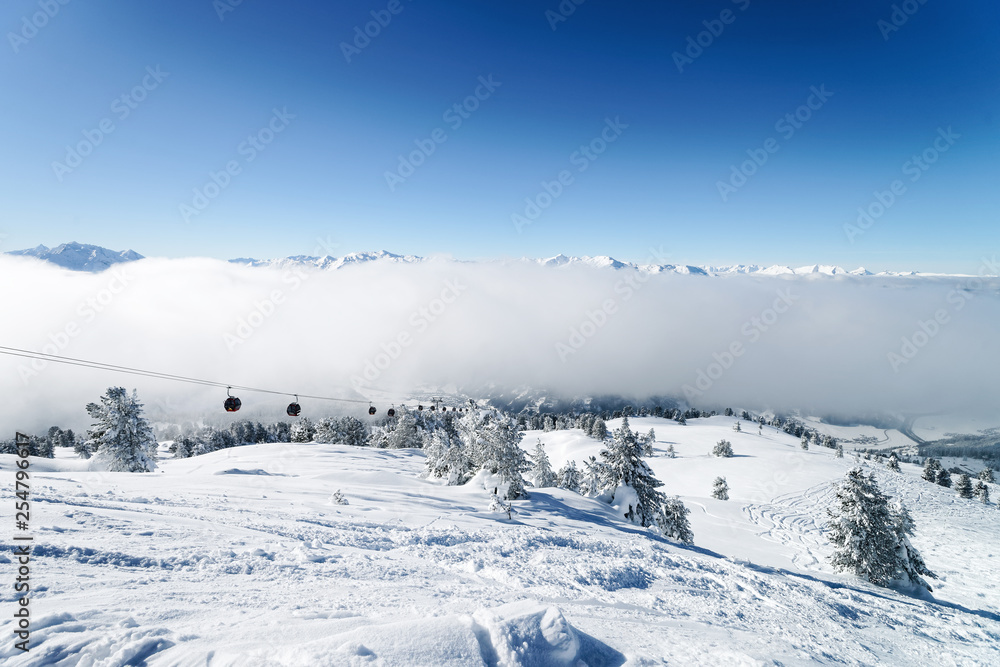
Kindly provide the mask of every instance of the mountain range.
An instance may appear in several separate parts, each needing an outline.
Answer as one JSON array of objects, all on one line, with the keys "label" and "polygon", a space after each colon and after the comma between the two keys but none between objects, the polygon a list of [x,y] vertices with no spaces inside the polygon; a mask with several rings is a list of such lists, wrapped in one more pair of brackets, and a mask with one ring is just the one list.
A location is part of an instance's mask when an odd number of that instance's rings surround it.
[{"label": "mountain range", "polygon": [[[496,261],[533,263],[558,268],[580,265],[619,270],[630,269],[651,273],[670,273],[712,276],[722,276],[742,274],[766,276],[791,275],[914,276],[928,276],[941,274],[884,271],[875,274],[864,268],[847,270],[839,266],[818,264],[796,267],[781,265],[764,266],[755,264],[722,265],[642,264],[620,261],[608,256],[594,256],[572,257],[561,254],[553,257],[539,259],[529,258]],[[52,248],[41,245],[31,249],[12,251],[5,254],[33,257],[56,264],[64,268],[77,271],[100,272],[117,263],[140,260],[145,258],[133,250],[115,251],[98,246],[72,242]],[[234,264],[256,267],[287,268],[308,268],[322,270],[333,270],[374,261],[397,263],[420,263],[428,259],[413,255],[401,255],[382,251],[350,253],[341,257],[300,255],[273,259],[239,258],[228,260]]]}]

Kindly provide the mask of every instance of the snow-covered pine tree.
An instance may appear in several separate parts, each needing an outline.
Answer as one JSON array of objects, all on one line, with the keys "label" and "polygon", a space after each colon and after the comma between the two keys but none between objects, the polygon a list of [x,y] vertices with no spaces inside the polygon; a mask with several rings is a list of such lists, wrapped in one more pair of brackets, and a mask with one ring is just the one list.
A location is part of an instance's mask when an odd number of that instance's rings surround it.
[{"label": "snow-covered pine tree", "polygon": [[417,419],[410,411],[403,411],[398,419],[394,430],[389,434],[388,441],[388,447],[393,449],[412,448],[419,448],[421,445],[421,436],[417,426]]},{"label": "snow-covered pine tree", "polygon": [[937,476],[938,472],[941,468],[940,463],[935,459],[928,457],[925,462],[922,474],[922,479],[932,483],[937,483]]},{"label": "snow-covered pine tree", "polygon": [[331,495],[330,500],[330,504],[335,505],[349,505],[349,502],[339,489]]},{"label": "snow-covered pine tree", "polygon": [[873,475],[866,475],[859,466],[848,472],[845,480],[836,491],[837,503],[826,511],[830,517],[829,536],[835,547],[831,562],[835,570],[850,572],[880,586],[886,586],[896,578],[896,550],[897,542],[893,517],[889,509],[887,497],[880,491]]},{"label": "snow-covered pine tree", "polygon": [[188,458],[192,456],[192,444],[190,438],[181,435],[174,443],[174,458]]},{"label": "snow-covered pine tree", "polygon": [[713,486],[712,497],[721,500],[728,500],[729,496],[728,494],[729,488],[725,477],[717,477],[714,481]]},{"label": "snow-covered pine tree", "polygon": [[642,436],[642,455],[647,458],[653,457],[654,455],[653,443],[655,442],[655,432],[652,427],[645,436]]},{"label": "snow-covered pine tree", "polygon": [[800,441],[800,445],[803,450],[808,450],[810,442],[808,436],[805,434],[803,434]]},{"label": "snow-covered pine tree", "polygon": [[668,458],[676,458],[676,453],[673,444],[670,444],[667,449],[666,453]]},{"label": "snow-covered pine tree", "polygon": [[576,465],[575,460],[569,460],[556,474],[558,487],[564,489],[579,493],[582,479],[581,474]]},{"label": "snow-covered pine tree", "polygon": [[952,487],[952,480],[950,471],[943,469],[939,469],[937,472],[937,478],[936,483],[941,486],[948,488]]},{"label": "snow-covered pine tree", "polygon": [[892,471],[896,472],[900,472],[899,461],[894,451],[892,452],[889,457],[886,463],[886,468]]},{"label": "snow-covered pine tree", "polygon": [[593,497],[604,491],[604,481],[606,477],[604,470],[604,464],[597,461],[594,456],[591,456],[584,461],[584,468],[580,484],[580,493],[585,496],[589,497]]},{"label": "snow-covered pine tree", "polygon": [[733,426],[733,431],[736,432],[740,432],[742,431],[741,422],[738,420]]},{"label": "snow-covered pine tree", "polygon": [[714,447],[712,452],[714,456],[726,458],[734,456],[731,443],[724,439],[718,442]]},{"label": "snow-covered pine tree", "polygon": [[995,483],[994,473],[991,467],[987,466],[979,473],[978,478],[980,480],[987,483]]},{"label": "snow-covered pine tree", "polygon": [[143,416],[142,406],[134,390],[130,396],[123,387],[110,387],[100,399],[101,404],[91,403],[86,406],[87,413],[96,421],[88,432],[87,446],[96,453],[112,472],[149,472],[156,468],[157,444],[151,428]]},{"label": "snow-covered pine tree", "polygon": [[538,488],[552,487],[556,485],[556,477],[548,457],[545,451],[543,443],[539,439],[531,456],[532,466],[530,474],[532,485]]},{"label": "snow-covered pine tree", "polygon": [[602,442],[607,436],[607,426],[605,422],[602,418],[598,417],[594,420],[590,436]]},{"label": "snow-covered pine tree", "polygon": [[425,472],[428,477],[435,477],[439,478],[447,476],[446,454],[450,446],[450,442],[447,437],[447,434],[440,430],[435,430],[433,433],[424,435],[424,441],[423,448],[425,456]]},{"label": "snow-covered pine tree", "polygon": [[938,577],[928,569],[922,557],[909,541],[909,537],[914,534],[914,523],[908,511],[903,503],[897,500],[892,505],[890,509],[893,519],[894,532],[897,542],[896,550],[897,580],[908,581],[912,585],[919,586],[931,591],[931,587],[922,576]]},{"label": "snow-covered pine tree", "polygon": [[844,458],[844,454],[843,445],[839,443],[837,443],[835,451],[835,454],[836,458]]},{"label": "snow-covered pine tree", "polygon": [[469,480],[473,474],[474,470],[473,464],[466,452],[466,448],[462,444],[460,440],[456,438],[452,438],[446,453],[444,462],[448,484],[453,486],[463,484]]},{"label": "snow-covered pine tree", "polygon": [[499,497],[495,490],[491,494],[491,503],[489,509],[491,512],[498,513],[507,513],[508,519],[512,519],[513,508],[509,500],[505,501]]},{"label": "snow-covered pine tree", "polygon": [[903,581],[930,589],[923,576],[935,577],[908,539],[913,533],[914,528],[912,519],[901,502],[890,507],[888,498],[879,489],[873,474],[865,475],[861,468],[855,468],[848,472],[846,479],[837,490],[837,504],[828,510],[830,532],[829,537],[836,549],[830,560],[836,570],[850,572],[880,586],[887,586],[896,581]]},{"label": "snow-covered pine tree", "polygon": [[300,420],[293,423],[290,428],[290,441],[294,443],[307,443],[312,442],[316,433],[316,429],[312,421],[305,417]]},{"label": "snow-covered pine tree", "polygon": [[668,497],[663,502],[656,515],[656,524],[662,534],[667,538],[686,544],[693,544],[694,535],[687,517],[690,511],[678,497]]},{"label": "snow-covered pine tree", "polygon": [[976,482],[974,490],[975,496],[984,504],[988,504],[990,498],[988,485],[981,479]]},{"label": "snow-covered pine tree", "polygon": [[644,527],[655,525],[657,514],[666,498],[656,489],[663,485],[655,476],[642,458],[642,445],[636,434],[631,431],[627,417],[623,417],[621,426],[614,431],[611,443],[601,453],[607,475],[606,482],[608,488],[614,489],[617,496],[624,486],[630,488],[635,496],[634,504],[630,503],[624,512],[625,518]]},{"label": "snow-covered pine tree", "polygon": [[74,450],[81,459],[90,459],[92,455],[92,450],[90,449],[90,445],[87,440],[80,438],[75,441]]},{"label": "snow-covered pine tree", "polygon": [[970,476],[964,473],[959,476],[959,479],[955,486],[955,490],[960,498],[969,499],[973,499],[973,488]]},{"label": "snow-covered pine tree", "polygon": [[508,416],[497,413],[483,425],[479,468],[499,476],[508,487],[504,499],[509,500],[527,497],[522,474],[530,468],[525,452],[519,446],[524,433],[517,430],[516,421]]}]

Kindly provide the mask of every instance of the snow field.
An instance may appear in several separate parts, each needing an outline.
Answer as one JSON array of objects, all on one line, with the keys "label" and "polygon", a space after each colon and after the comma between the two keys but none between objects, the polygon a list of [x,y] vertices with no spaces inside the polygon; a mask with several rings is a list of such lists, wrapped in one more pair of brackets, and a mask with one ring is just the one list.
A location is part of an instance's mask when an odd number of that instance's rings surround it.
[{"label": "snow field", "polygon": [[[619,519],[610,506],[561,489],[530,489],[531,499],[514,502],[514,519],[488,512],[489,493],[472,483],[456,488],[420,478],[424,454],[415,450],[370,450],[336,445],[278,444],[234,448],[184,460],[162,459],[157,473],[96,473],[75,460],[38,461],[33,480],[33,652],[23,657],[4,644],[0,659],[15,665],[553,665],[930,664],[981,665],[1000,663],[1000,597],[992,577],[1000,512],[920,480],[917,466],[875,473],[884,492],[907,502],[918,528],[913,542],[937,574],[933,599],[917,599],[832,572],[825,559],[830,550],[820,531],[833,488],[854,462],[822,447],[802,452],[797,439],[769,428],[732,432],[733,418],[715,417],[679,426],[663,419],[631,419],[634,431],[656,430],[656,455],[649,462],[668,494],[679,494],[690,509],[696,547],[680,547]],[[530,452],[540,437],[556,470],[571,457],[579,463],[602,446],[578,431],[527,432],[521,444]],[[728,479],[731,501],[711,499],[712,480],[721,475]],[[721,460],[708,454],[721,437],[732,442],[736,457]],[[0,475],[12,475],[14,456],[0,456]],[[339,489],[351,504],[332,505],[329,497]],[[9,609],[14,597],[7,586],[0,604]],[[663,454],[672,442],[678,458]]]}]

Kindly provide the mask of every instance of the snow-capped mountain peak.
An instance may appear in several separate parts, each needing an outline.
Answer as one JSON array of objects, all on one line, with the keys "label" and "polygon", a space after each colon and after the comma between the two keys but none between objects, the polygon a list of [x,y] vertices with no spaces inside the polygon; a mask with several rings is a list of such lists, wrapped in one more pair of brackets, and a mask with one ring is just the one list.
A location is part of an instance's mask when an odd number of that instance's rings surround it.
[{"label": "snow-capped mountain peak", "polygon": [[64,268],[77,271],[100,272],[115,264],[143,259],[144,257],[132,250],[114,251],[98,246],[73,242],[63,244],[51,249],[44,245],[39,245],[31,249],[11,251],[6,254],[33,257],[53,263]]}]

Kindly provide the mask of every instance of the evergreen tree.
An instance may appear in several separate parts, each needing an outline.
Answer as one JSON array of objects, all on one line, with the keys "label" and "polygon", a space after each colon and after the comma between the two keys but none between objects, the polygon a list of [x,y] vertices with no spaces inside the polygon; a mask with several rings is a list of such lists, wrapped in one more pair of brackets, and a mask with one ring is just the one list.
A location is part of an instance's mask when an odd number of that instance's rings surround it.
[{"label": "evergreen tree", "polygon": [[330,496],[330,504],[335,505],[349,505],[349,502],[339,489]]},{"label": "evergreen tree", "polygon": [[687,517],[690,511],[676,496],[665,499],[656,516],[656,524],[662,534],[669,539],[675,540],[685,544],[693,544],[694,535]]},{"label": "evergreen tree", "polygon": [[713,449],[713,456],[726,458],[734,456],[731,443],[728,441],[723,439],[718,442]]},{"label": "evergreen tree", "polygon": [[594,420],[591,436],[596,439],[602,441],[607,438],[607,426],[605,422],[602,418],[599,417]]},{"label": "evergreen tree", "polygon": [[932,458],[927,458],[924,464],[922,478],[926,481],[933,483],[937,483],[938,472],[941,468],[940,463],[936,460]]},{"label": "evergreen tree", "polygon": [[889,506],[888,498],[880,491],[872,473],[866,476],[860,467],[850,470],[836,493],[837,502],[833,508],[828,509],[830,538],[835,548],[831,561],[836,570],[850,572],[880,586],[886,586],[895,581],[907,580],[911,583],[929,588],[920,575],[934,576],[925,566],[921,557],[907,539],[913,532],[913,522],[901,504],[895,510]]},{"label": "evergreen tree", "polygon": [[922,576],[938,577],[928,569],[922,557],[909,541],[909,537],[914,534],[914,523],[908,511],[901,501],[895,501],[891,507],[894,531],[897,543],[896,550],[897,574],[896,579],[904,582],[908,580],[910,584],[919,586],[931,591],[931,587]]},{"label": "evergreen tree", "polygon": [[556,476],[552,468],[548,457],[544,450],[544,446],[539,439],[531,457],[532,461],[531,478],[532,484],[537,488],[551,487],[556,485]]},{"label": "evergreen tree", "polygon": [[714,481],[713,486],[712,497],[721,500],[728,500],[729,496],[728,494],[729,488],[725,477],[717,477]]},{"label": "evergreen tree", "polygon": [[987,466],[979,473],[978,478],[980,480],[987,483],[995,483],[995,480],[993,470],[991,467]]},{"label": "evergreen tree", "polygon": [[965,473],[961,474],[957,483],[955,489],[959,497],[966,499],[970,499],[973,498],[973,488],[970,476]]},{"label": "evergreen tree", "polygon": [[307,443],[313,441],[316,433],[316,429],[312,421],[304,417],[300,420],[295,422],[290,426],[290,441],[294,443]]},{"label": "evergreen tree", "polygon": [[148,472],[156,468],[157,444],[153,432],[142,413],[142,407],[134,390],[130,396],[123,387],[110,387],[100,399],[100,404],[91,403],[86,406],[87,413],[96,421],[88,432],[87,447],[96,453],[112,472]]},{"label": "evergreen tree", "polygon": [[936,483],[941,486],[948,488],[952,487],[952,481],[951,474],[948,470],[940,469],[937,472],[937,478]]},{"label": "evergreen tree", "polygon": [[742,430],[741,423],[742,422],[738,421],[733,425],[733,431],[737,432],[741,432]]},{"label": "evergreen tree", "polygon": [[900,472],[899,460],[896,456],[895,452],[892,452],[889,457],[887,461],[886,466],[889,470],[896,472]]},{"label": "evergreen tree", "polygon": [[654,455],[653,443],[655,442],[655,432],[652,427],[645,436],[642,436],[642,455],[647,458],[653,457]]},{"label": "evergreen tree", "polygon": [[800,445],[803,450],[808,450],[810,445],[809,439],[807,435],[803,434],[801,438]]},{"label": "evergreen tree", "polygon": [[990,498],[988,485],[981,480],[977,480],[974,490],[975,496],[984,504],[988,504]]},{"label": "evergreen tree", "polygon": [[93,453],[90,447],[90,443],[83,439],[77,439],[74,446],[74,450],[81,459],[90,459]]},{"label": "evergreen tree", "polygon": [[608,488],[614,489],[616,496],[623,487],[629,487],[635,494],[635,504],[630,503],[624,513],[625,518],[644,527],[655,525],[657,513],[665,500],[662,493],[655,490],[663,484],[657,480],[642,457],[642,446],[636,434],[631,431],[627,417],[623,417],[621,426],[614,431],[611,443],[601,454],[607,475],[606,483]]},{"label": "evergreen tree", "polygon": [[192,456],[192,444],[190,438],[182,436],[174,441],[174,458],[187,458]]},{"label": "evergreen tree", "polygon": [[838,443],[837,442],[835,453],[836,451],[836,458],[844,458],[844,452],[842,444]]},{"label": "evergreen tree", "polygon": [[495,414],[483,425],[482,430],[478,466],[482,469],[499,476],[508,489],[504,495],[506,500],[513,500],[527,496],[522,475],[529,467],[526,454],[520,447],[520,441],[523,435],[516,427],[516,421],[504,415]]},{"label": "evergreen tree", "polygon": [[670,444],[667,449],[667,457],[672,459],[676,457],[676,453],[673,444]]},{"label": "evergreen tree", "polygon": [[580,493],[585,496],[589,497],[593,497],[605,490],[604,481],[607,476],[604,471],[604,464],[597,461],[594,456],[591,456],[584,461],[584,469],[580,485]]},{"label": "evergreen tree", "polygon": [[570,460],[556,473],[557,481],[557,485],[561,488],[579,493],[582,480],[581,474],[576,465],[575,460]]},{"label": "evergreen tree", "polygon": [[397,421],[395,429],[389,434],[388,443],[389,448],[397,449],[408,448],[419,448],[422,442],[420,433],[417,427],[417,419],[410,411],[403,411]]}]

